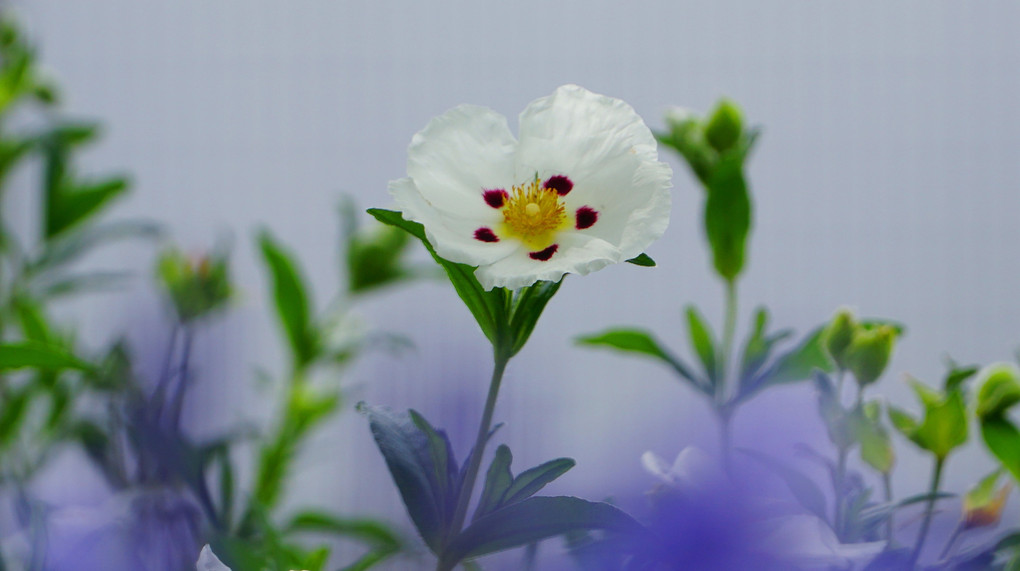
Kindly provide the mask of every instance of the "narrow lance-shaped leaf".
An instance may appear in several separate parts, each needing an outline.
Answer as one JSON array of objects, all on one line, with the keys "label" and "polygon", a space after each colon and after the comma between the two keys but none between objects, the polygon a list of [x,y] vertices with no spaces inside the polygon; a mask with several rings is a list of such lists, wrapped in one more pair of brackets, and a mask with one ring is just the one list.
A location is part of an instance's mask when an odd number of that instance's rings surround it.
[{"label": "narrow lance-shaped leaf", "polygon": [[495,511],[475,521],[452,541],[447,550],[442,555],[439,569],[451,569],[460,561],[528,544],[576,530],[597,529],[628,534],[644,534],[644,528],[625,513],[609,504],[592,502],[572,497],[533,497]]},{"label": "narrow lance-shaped leaf", "polygon": [[655,267],[656,263],[651,257],[644,253],[643,253],[636,257],[626,260],[626,262],[636,265],[644,267]]},{"label": "narrow lance-shaped leaf", "polygon": [[611,329],[600,333],[583,336],[576,338],[577,342],[584,345],[609,347],[620,351],[653,357],[669,365],[685,380],[701,391],[710,394],[712,390],[708,383],[695,374],[688,365],[663,347],[661,343],[649,332],[637,329]]},{"label": "narrow lance-shaped leaf", "polygon": [[264,261],[270,272],[273,296],[277,312],[285,331],[295,365],[299,367],[306,365],[314,359],[318,350],[315,332],[312,328],[308,297],[304,283],[299,274],[293,259],[272,236],[269,232],[264,230],[260,234],[258,240]]},{"label": "narrow lance-shaped leaf", "polygon": [[558,478],[575,466],[575,460],[568,458],[559,458],[542,464],[536,467],[526,470],[514,478],[502,501],[502,505],[507,505],[524,500],[541,490],[544,486]]},{"label": "narrow lance-shaped leaf", "polygon": [[13,370],[27,368],[34,368],[50,370],[72,369],[83,370],[92,370],[91,366],[61,348],[51,345],[35,342],[20,342],[0,345],[0,371]]},{"label": "narrow lance-shaped leaf", "polygon": [[435,552],[439,551],[444,530],[443,501],[437,495],[434,480],[434,467],[427,436],[415,425],[408,415],[400,415],[386,409],[362,405],[358,409],[368,416],[373,436],[385,460],[413,523],[427,545]]},{"label": "narrow lance-shaped leaf", "polygon": [[513,482],[513,476],[511,471],[512,453],[507,445],[500,445],[496,450],[495,455],[487,472],[485,483],[473,519],[477,519],[498,508],[503,500],[507,490]]},{"label": "narrow lance-shaped leaf", "polygon": [[685,310],[688,329],[688,337],[694,352],[701,362],[708,377],[712,384],[716,384],[718,373],[716,359],[716,348],[712,333],[708,325],[695,307],[688,305]]},{"label": "narrow lance-shaped leaf", "polygon": [[521,350],[526,343],[545,307],[558,290],[562,282],[540,281],[523,289],[515,294],[510,314],[510,329],[513,337],[512,356]]}]

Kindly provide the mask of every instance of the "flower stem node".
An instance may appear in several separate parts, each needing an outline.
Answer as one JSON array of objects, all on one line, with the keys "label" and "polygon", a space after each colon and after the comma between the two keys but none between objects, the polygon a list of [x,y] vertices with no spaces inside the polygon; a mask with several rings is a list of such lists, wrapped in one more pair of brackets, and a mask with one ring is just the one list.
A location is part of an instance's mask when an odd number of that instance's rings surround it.
[{"label": "flower stem node", "polygon": [[408,154],[407,177],[390,183],[390,191],[404,219],[420,223],[437,254],[448,261],[476,267],[475,276],[486,291],[498,287],[518,289],[543,281],[558,282],[566,273],[584,274],[636,257],[665,232],[669,220],[671,175],[670,166],[658,160],[655,138],[637,113],[623,101],[590,92],[569,84],[531,103],[520,115],[518,137],[513,136],[504,117],[484,107],[462,105],[439,116],[413,137]]}]

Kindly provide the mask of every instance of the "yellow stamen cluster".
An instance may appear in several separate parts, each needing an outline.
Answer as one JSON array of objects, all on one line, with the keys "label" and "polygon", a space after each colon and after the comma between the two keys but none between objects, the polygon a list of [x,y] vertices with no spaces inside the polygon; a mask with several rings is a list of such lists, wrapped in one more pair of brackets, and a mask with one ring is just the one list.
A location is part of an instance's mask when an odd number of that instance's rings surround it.
[{"label": "yellow stamen cluster", "polygon": [[536,180],[528,184],[514,186],[502,209],[504,216],[503,233],[516,237],[535,250],[541,250],[554,243],[556,233],[569,225],[564,206],[560,203],[559,196],[555,190],[542,188],[541,183]]}]

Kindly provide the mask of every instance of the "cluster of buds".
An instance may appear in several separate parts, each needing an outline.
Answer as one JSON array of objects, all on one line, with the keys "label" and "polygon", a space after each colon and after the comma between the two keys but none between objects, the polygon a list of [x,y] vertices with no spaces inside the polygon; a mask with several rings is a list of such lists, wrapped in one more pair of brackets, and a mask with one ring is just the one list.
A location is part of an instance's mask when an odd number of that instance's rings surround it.
[{"label": "cluster of buds", "polygon": [[206,254],[195,257],[188,256],[171,247],[160,255],[156,268],[157,277],[168,294],[175,312],[182,323],[187,323],[210,314],[223,307],[230,298],[232,290],[230,283],[227,257],[223,254]]},{"label": "cluster of buds", "polygon": [[826,330],[824,337],[824,348],[840,371],[848,371],[852,373],[861,387],[867,386],[880,378],[887,366],[894,348],[898,331],[893,325],[864,323],[858,322],[850,310],[841,309],[833,318]]}]

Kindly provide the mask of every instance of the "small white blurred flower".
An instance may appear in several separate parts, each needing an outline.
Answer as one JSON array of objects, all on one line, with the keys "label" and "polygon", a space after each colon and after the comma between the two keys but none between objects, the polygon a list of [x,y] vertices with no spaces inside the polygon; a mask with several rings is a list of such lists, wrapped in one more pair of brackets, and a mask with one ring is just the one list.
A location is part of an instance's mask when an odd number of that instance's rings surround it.
[{"label": "small white blurred flower", "polygon": [[222,563],[213,552],[210,546],[207,544],[202,548],[196,567],[196,571],[231,571],[229,567]]},{"label": "small white blurred flower", "polygon": [[683,491],[704,491],[717,484],[725,477],[722,471],[708,454],[699,448],[690,446],[683,449],[677,456],[672,465],[668,466],[662,458],[650,451],[645,452],[641,458],[643,467],[651,474],[659,479],[665,484]]},{"label": "small white blurred flower", "polygon": [[763,546],[783,546],[781,556],[799,569],[811,570],[844,569],[859,569],[866,565],[885,548],[885,541],[844,544],[840,542],[830,526],[815,515],[798,514],[779,517],[764,522],[764,528],[770,530],[764,537]]}]

